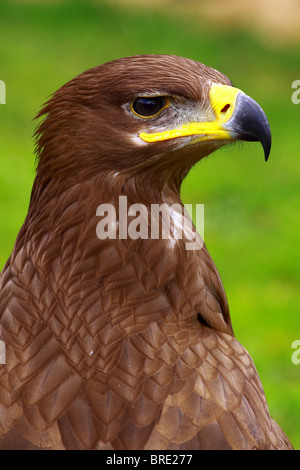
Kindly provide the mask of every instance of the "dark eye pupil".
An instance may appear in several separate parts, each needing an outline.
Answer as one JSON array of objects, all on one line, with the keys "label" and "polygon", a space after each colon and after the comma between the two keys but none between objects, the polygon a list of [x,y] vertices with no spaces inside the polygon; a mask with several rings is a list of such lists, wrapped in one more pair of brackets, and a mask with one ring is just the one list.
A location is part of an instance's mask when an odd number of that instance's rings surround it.
[{"label": "dark eye pupil", "polygon": [[135,100],[133,104],[133,110],[138,114],[142,116],[148,117],[152,116],[156,114],[165,106],[166,102],[165,98],[163,97],[157,96],[159,97],[141,97]]}]

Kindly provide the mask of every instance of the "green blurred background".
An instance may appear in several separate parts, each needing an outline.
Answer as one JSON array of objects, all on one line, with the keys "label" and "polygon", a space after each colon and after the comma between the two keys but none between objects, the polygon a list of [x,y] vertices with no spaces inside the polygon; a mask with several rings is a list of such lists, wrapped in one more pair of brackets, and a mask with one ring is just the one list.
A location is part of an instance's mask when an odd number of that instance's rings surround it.
[{"label": "green blurred background", "polygon": [[114,58],[141,53],[166,53],[190,57],[222,71],[239,87],[261,104],[269,119],[273,136],[273,146],[268,164],[264,162],[263,151],[259,144],[253,143],[236,145],[220,150],[213,156],[196,165],[184,182],[182,196],[184,203],[205,203],[205,241],[222,277],[227,293],[236,336],[249,351],[255,362],[263,383],[271,413],[288,435],[296,449],[300,449],[300,366],[292,363],[292,342],[300,338],[300,247],[300,190],[300,106],[292,103],[292,82],[300,78],[299,1],[288,0],[281,2],[267,0],[238,2],[234,0],[137,1],[38,1],[2,0],[0,6],[0,79],[6,83],[6,105],[0,105],[0,261],[1,268],[11,252],[15,238],[26,214],[34,175],[34,143],[32,137],[36,123],[32,119],[50,94],[67,81],[87,69]]}]

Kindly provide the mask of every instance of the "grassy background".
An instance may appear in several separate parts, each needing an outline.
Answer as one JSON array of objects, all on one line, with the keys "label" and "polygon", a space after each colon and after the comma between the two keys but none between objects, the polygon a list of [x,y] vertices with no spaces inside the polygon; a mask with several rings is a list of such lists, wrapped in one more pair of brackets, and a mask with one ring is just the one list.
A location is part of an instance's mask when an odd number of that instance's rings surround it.
[{"label": "grassy background", "polygon": [[235,85],[244,90],[261,104],[269,118],[273,136],[272,152],[268,163],[264,163],[262,147],[256,143],[236,145],[219,151],[212,157],[196,165],[185,181],[181,191],[184,203],[205,203],[205,240],[223,280],[228,297],[235,334],[252,355],[262,379],[272,415],[284,429],[296,448],[300,450],[300,367],[291,363],[292,341],[300,339],[299,310],[300,252],[299,183],[300,179],[299,132],[300,106],[293,105],[291,99],[293,80],[300,79],[299,46],[278,46],[243,28],[222,28],[214,23],[169,11],[147,8],[142,9],[119,6],[115,2],[88,1],[38,2],[2,0],[0,8],[0,79],[6,82],[6,105],[0,105],[0,267],[4,264],[11,251],[16,236],[26,214],[34,175],[34,164],[32,135],[35,125],[32,119],[50,94],[67,81],[84,70],[114,58],[141,53],[168,53],[190,57],[220,70],[229,76]]}]

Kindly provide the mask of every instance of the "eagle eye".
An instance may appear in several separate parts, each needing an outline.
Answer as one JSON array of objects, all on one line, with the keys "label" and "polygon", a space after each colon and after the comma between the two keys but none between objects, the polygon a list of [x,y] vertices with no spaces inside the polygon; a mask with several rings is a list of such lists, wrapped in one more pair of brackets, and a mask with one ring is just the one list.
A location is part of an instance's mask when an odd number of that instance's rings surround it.
[{"label": "eagle eye", "polygon": [[139,97],[132,103],[131,108],[134,113],[135,114],[140,117],[147,118],[154,117],[163,109],[168,105],[168,99],[162,96],[156,96],[154,97]]}]

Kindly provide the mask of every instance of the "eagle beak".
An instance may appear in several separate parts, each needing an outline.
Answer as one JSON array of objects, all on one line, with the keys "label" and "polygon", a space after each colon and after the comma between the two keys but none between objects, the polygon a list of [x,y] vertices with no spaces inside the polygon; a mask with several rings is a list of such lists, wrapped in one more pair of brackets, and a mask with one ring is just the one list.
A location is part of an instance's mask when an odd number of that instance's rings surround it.
[{"label": "eagle beak", "polygon": [[260,141],[263,147],[265,155],[265,160],[267,161],[270,153],[271,143],[271,133],[269,124],[266,115],[260,106],[251,98],[238,89],[234,87],[213,83],[210,89],[210,103],[214,113],[215,119],[211,121],[201,122],[188,122],[175,129],[154,133],[142,133],[139,135],[141,139],[147,142],[154,142],[189,136],[195,136],[189,143],[192,144],[199,142],[223,140],[224,142],[241,140],[248,141]]},{"label": "eagle beak", "polygon": [[[269,124],[266,116],[264,112],[257,102],[245,94],[240,90],[233,87],[228,87],[224,85],[217,85],[213,84],[210,91],[210,99],[217,118],[216,123],[223,121],[222,128],[228,131],[230,140],[259,141],[263,146],[265,157],[265,161],[267,161],[270,153],[271,145],[271,133]],[[225,112],[225,116],[221,115]]]}]

